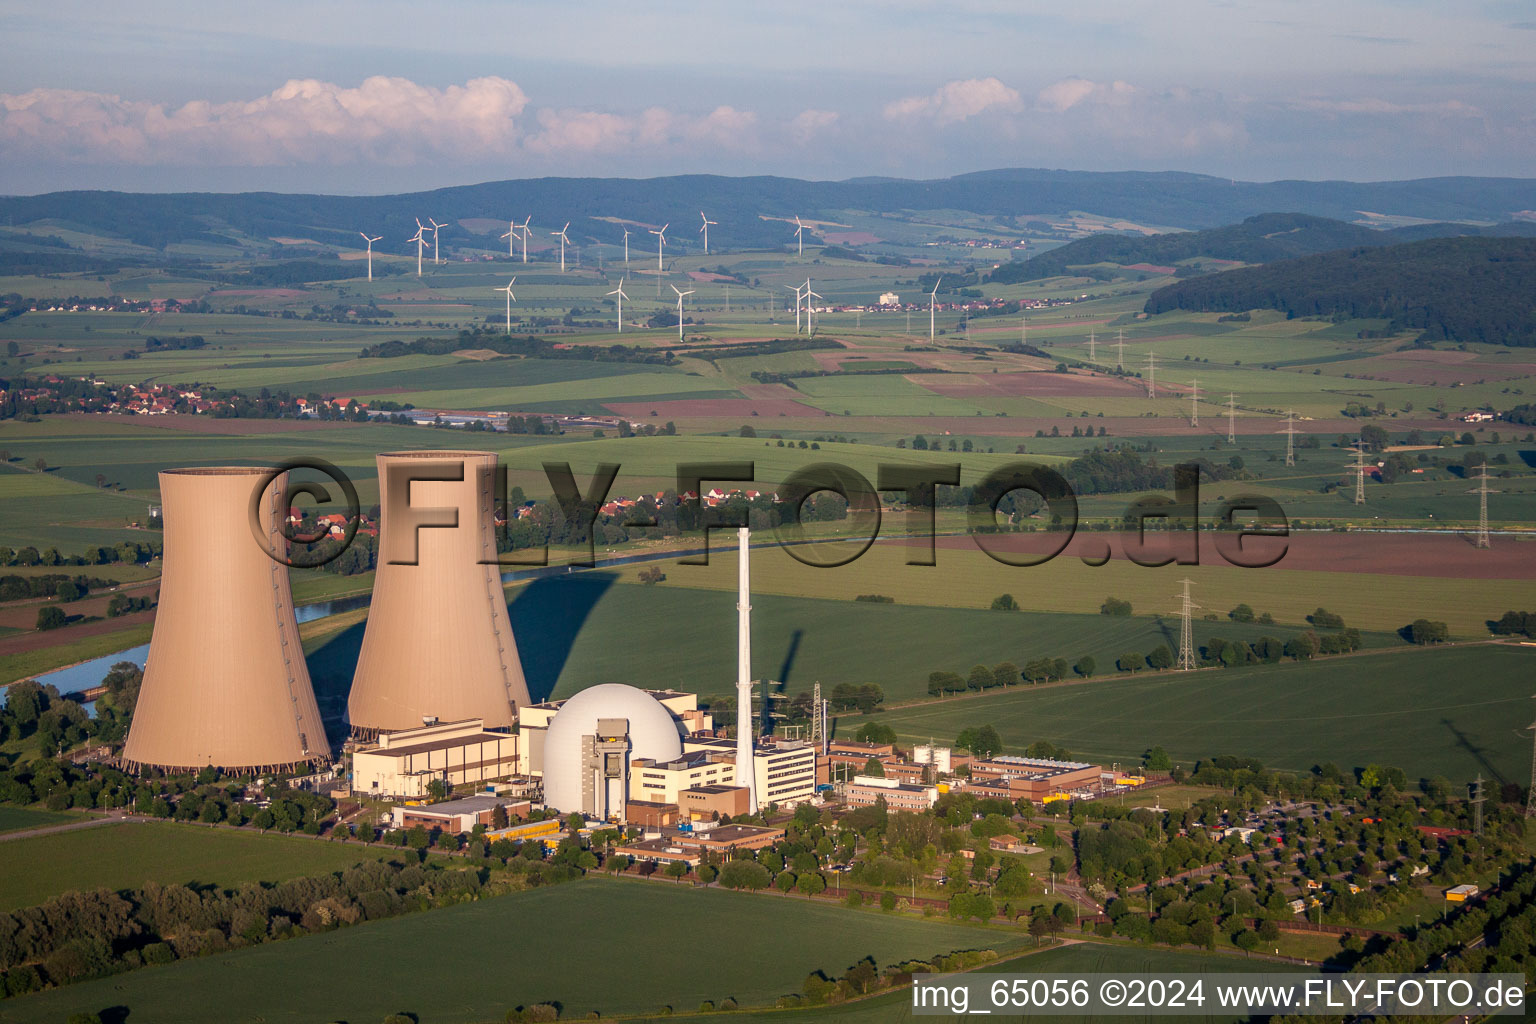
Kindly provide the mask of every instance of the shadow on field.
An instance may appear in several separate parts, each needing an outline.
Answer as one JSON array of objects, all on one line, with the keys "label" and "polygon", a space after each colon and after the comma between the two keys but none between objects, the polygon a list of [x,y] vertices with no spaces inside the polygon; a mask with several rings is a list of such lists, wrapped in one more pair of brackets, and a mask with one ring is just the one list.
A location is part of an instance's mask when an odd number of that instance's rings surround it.
[{"label": "shadow on field", "polygon": [[532,701],[542,702],[550,698],[575,642],[592,610],[618,578],[616,573],[586,571],[535,580],[522,589],[508,607],[514,636],[518,638],[518,651]]},{"label": "shadow on field", "polygon": [[345,736],[347,730],[345,718],[347,701],[365,630],[365,623],[360,622],[346,628],[335,634],[305,657],[317,703],[329,738],[336,740]]},{"label": "shadow on field", "polygon": [[1507,782],[1506,778],[1497,770],[1487,756],[1487,749],[1477,745],[1448,719],[1442,719],[1442,723],[1450,732],[1454,738],[1454,745],[1465,751],[1501,786]]}]

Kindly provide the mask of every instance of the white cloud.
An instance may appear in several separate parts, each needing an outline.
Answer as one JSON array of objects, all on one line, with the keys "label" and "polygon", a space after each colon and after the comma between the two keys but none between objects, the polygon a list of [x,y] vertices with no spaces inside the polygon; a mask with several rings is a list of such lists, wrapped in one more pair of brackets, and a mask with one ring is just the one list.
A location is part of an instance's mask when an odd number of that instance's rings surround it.
[{"label": "white cloud", "polygon": [[1136,88],[1121,80],[1103,84],[1079,77],[1069,77],[1049,85],[1040,91],[1036,99],[1036,108],[1051,112],[1063,112],[1086,102],[1121,105],[1129,103],[1137,94]]},{"label": "white cloud", "polygon": [[253,100],[217,103],[196,100],[176,108],[107,94],[48,89],[0,97],[0,142],[26,152],[88,162],[230,164],[269,166],[302,163],[351,163],[365,159],[407,165],[429,155],[463,156],[506,152],[516,145],[516,120],[529,101],[517,83],[493,76],[439,89],[401,78],[374,76],[351,88],[312,79],[292,79],[273,92]]},{"label": "white cloud", "polygon": [[1023,109],[1022,96],[1014,89],[1007,86],[994,76],[980,79],[967,79],[948,82],[930,95],[908,97],[886,104],[883,115],[891,120],[925,117],[942,123],[962,121],[987,111],[1017,112]]},{"label": "white cloud", "polygon": [[802,111],[791,120],[789,127],[792,138],[798,143],[803,144],[808,142],[817,135],[834,127],[840,119],[840,115],[833,111],[810,108]]},{"label": "white cloud", "polygon": [[313,79],[296,79],[257,99],[222,103],[194,101],[175,107],[101,93],[48,89],[0,97],[0,144],[10,155],[75,163],[231,166],[343,165],[368,162],[407,167],[440,159],[474,161],[525,154],[547,156],[612,152],[635,147],[656,148],[687,143],[746,152],[756,145],[757,114],[722,105],[700,116],[653,107],[632,115],[580,109],[530,109],[529,98],[517,83],[496,76],[436,89],[403,78],[376,76],[352,88]]}]

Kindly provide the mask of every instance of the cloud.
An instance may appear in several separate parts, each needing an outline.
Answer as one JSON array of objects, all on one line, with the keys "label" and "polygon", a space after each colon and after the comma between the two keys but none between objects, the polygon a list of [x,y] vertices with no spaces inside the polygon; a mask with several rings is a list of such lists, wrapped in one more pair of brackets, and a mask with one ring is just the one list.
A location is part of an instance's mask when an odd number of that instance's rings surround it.
[{"label": "cloud", "polygon": [[1078,77],[1069,77],[1046,87],[1039,92],[1036,98],[1037,109],[1058,114],[1088,101],[1105,104],[1125,105],[1136,95],[1137,90],[1126,82],[1120,81],[1104,84]]},{"label": "cloud", "polygon": [[175,107],[102,93],[49,89],[0,96],[0,145],[12,156],[91,164],[242,166],[346,165],[369,162],[404,167],[439,160],[479,161],[525,154],[555,156],[685,144],[746,151],[756,145],[757,114],[722,105],[700,116],[653,107],[634,114],[548,108],[531,111],[529,98],[516,83],[501,77],[474,78],[461,85],[436,88],[396,77],[375,76],[352,88],[313,79],[294,79],[258,99],[221,103],[197,100]]},{"label": "cloud", "polygon": [[797,143],[804,144],[822,132],[830,129],[836,125],[840,117],[837,112],[812,108],[802,111],[791,120],[789,127],[791,135]]},{"label": "cloud", "polygon": [[1100,82],[1072,75],[1046,86],[1036,94],[1029,117],[1020,119],[1020,132],[1038,143],[1069,151],[1088,139],[1134,159],[1177,157],[1242,149],[1249,138],[1242,113],[1218,93],[1179,86],[1151,90],[1120,80]]},{"label": "cloud", "polygon": [[406,165],[429,155],[463,156],[506,152],[516,144],[516,120],[529,102],[519,85],[499,77],[478,78],[441,89],[417,84],[405,78],[374,76],[351,88],[313,79],[295,79],[257,100],[219,103],[196,100],[177,107],[127,99],[109,94],[50,89],[0,96],[0,143],[29,153],[85,162],[232,164],[268,166],[302,163],[351,163],[366,159]]},{"label": "cloud", "polygon": [[1477,107],[1455,100],[1450,100],[1426,103],[1399,103],[1373,97],[1348,99],[1304,98],[1291,101],[1288,105],[1293,109],[1332,115],[1368,115],[1385,116],[1408,115],[1436,115],[1478,118],[1483,116],[1483,112]]},{"label": "cloud", "polygon": [[1024,108],[1020,94],[994,77],[967,79],[948,82],[930,95],[908,97],[886,104],[883,115],[888,119],[930,118],[941,123],[959,122],[988,111],[1017,112]]}]

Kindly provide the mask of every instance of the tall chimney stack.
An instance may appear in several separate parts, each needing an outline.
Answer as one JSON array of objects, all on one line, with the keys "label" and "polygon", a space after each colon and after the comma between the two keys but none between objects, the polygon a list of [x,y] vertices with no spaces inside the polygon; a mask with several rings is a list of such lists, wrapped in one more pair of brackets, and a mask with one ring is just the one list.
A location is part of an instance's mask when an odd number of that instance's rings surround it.
[{"label": "tall chimney stack", "polygon": [[756,813],[758,809],[758,797],[755,772],[752,702],[753,686],[751,676],[751,620],[749,551],[750,529],[743,527],[738,530],[739,551],[738,612],[738,646],[736,783],[748,787],[749,812]]}]

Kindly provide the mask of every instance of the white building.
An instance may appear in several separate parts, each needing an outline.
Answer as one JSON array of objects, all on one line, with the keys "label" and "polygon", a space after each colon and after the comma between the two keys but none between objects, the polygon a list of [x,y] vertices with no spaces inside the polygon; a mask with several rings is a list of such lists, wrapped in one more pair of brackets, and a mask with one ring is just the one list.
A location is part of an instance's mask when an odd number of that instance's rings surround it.
[{"label": "white building", "polygon": [[892,292],[885,292],[880,295],[878,305],[885,307],[895,307],[900,305],[900,297],[898,293]]},{"label": "white building", "polygon": [[437,779],[450,786],[479,783],[506,778],[517,773],[519,759],[517,734],[486,730],[480,718],[380,734],[375,745],[358,750],[353,754],[351,790],[360,795],[414,799],[427,796],[431,782]]}]

